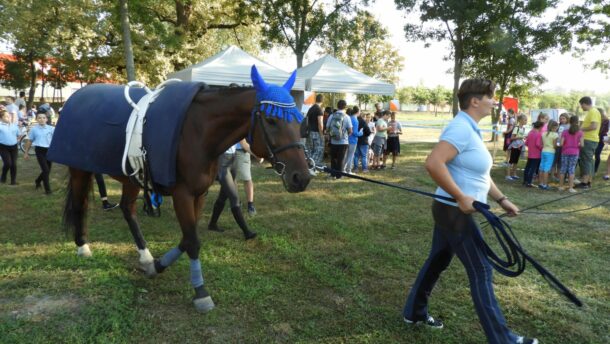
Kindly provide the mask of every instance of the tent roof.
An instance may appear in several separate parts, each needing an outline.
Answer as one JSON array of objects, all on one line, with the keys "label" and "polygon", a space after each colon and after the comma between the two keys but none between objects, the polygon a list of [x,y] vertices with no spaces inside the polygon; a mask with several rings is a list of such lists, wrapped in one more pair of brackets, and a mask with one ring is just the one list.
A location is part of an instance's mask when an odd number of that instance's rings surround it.
[{"label": "tent roof", "polygon": [[297,70],[297,79],[294,89],[304,89],[309,91],[328,92],[335,92],[363,94],[373,94],[392,95],[396,92],[394,85],[385,82],[379,81],[349,67],[330,55],[325,56]]},{"label": "tent roof", "polygon": [[240,85],[253,85],[250,76],[252,65],[256,65],[258,70],[266,82],[281,85],[283,85],[289,77],[291,73],[286,72],[267,63],[247,53],[235,46],[231,46],[226,49],[207,59],[182,70],[169,74],[166,78],[177,78],[186,81],[201,81],[207,83],[208,85],[227,86],[234,82]]}]

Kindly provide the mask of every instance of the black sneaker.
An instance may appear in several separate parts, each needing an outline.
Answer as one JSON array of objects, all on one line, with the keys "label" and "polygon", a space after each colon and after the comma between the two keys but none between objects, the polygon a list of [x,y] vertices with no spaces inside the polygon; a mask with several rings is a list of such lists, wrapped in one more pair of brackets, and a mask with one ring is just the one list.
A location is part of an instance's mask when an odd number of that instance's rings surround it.
[{"label": "black sneaker", "polygon": [[405,317],[403,317],[404,322],[408,324],[419,325],[425,325],[431,328],[436,329],[442,329],[443,327],[443,322],[439,320],[435,320],[432,316],[428,316],[428,317],[425,321],[419,320],[421,321],[412,321],[408,319]]},{"label": "black sneaker", "polygon": [[589,185],[587,183],[581,182],[579,183],[576,185],[575,184],[575,188],[585,188]]},{"label": "black sneaker", "polygon": [[108,211],[117,207],[119,204],[110,203],[107,201],[103,201],[103,209],[104,211]]},{"label": "black sneaker", "polygon": [[535,338],[518,337],[516,344],[537,344],[540,342]]},{"label": "black sneaker", "polygon": [[247,211],[249,216],[252,217],[256,215],[257,213],[255,208],[252,204],[252,206],[248,206],[248,207]]}]

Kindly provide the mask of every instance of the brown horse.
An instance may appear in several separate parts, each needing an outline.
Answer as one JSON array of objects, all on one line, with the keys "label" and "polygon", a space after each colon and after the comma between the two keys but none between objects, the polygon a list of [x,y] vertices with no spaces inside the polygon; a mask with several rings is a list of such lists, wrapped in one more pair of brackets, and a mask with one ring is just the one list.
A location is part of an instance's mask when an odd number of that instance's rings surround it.
[{"label": "brown horse", "polygon": [[[294,83],[295,72],[284,86],[267,85],[253,66],[252,78],[255,88],[231,88],[217,91],[201,90],[194,97],[185,116],[177,148],[175,185],[162,189],[161,193],[172,197],[175,211],[182,233],[182,238],[178,245],[159,259],[154,259],[147,248],[136,217],[136,203],[141,187],[133,183],[127,176],[111,176],[122,183],[121,210],[135,241],[140,256],[139,261],[143,270],[150,276],[160,273],[186,251],[191,263],[191,282],[195,291],[194,304],[198,311],[205,312],[213,309],[214,303],[205,288],[199,260],[200,243],[196,228],[203,205],[206,192],[214,181],[218,168],[218,158],[224,151],[244,137],[248,137],[253,153],[269,160],[275,165],[276,172],[280,174],[287,192],[299,192],[305,190],[310,180],[310,171],[303,147],[299,140],[299,123],[303,118],[296,110],[294,103],[288,92]],[[74,231],[79,256],[91,256],[91,251],[87,242],[87,225],[85,220],[88,204],[88,196],[92,183],[92,173],[70,166],[69,171],[68,190],[64,211],[64,224]],[[280,101],[264,96],[281,94]],[[69,142],[74,145],[86,145],[88,142]]]}]

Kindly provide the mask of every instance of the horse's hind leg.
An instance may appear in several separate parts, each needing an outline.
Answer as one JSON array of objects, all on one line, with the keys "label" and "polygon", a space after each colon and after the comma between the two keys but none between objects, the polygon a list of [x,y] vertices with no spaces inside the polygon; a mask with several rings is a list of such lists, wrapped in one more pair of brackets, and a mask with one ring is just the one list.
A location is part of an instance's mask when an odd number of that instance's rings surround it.
[{"label": "horse's hind leg", "polygon": [[68,182],[67,191],[64,209],[63,220],[64,227],[69,230],[73,230],[75,243],[78,248],[77,255],[89,258],[92,254],[87,241],[88,230],[86,222],[86,215],[88,207],[88,196],[91,186],[91,173],[70,167],[69,172],[70,176]]},{"label": "horse's hind leg", "polygon": [[154,267],[154,259],[150,252],[146,246],[146,242],[143,236],[137,221],[137,215],[136,202],[140,189],[141,188],[126,181],[121,181],[123,184],[122,191],[122,195],[120,203],[120,207],[123,213],[124,218],[128,224],[131,233],[133,237],[138,250],[140,267],[145,271],[147,275],[152,276],[156,275],[156,271]]}]

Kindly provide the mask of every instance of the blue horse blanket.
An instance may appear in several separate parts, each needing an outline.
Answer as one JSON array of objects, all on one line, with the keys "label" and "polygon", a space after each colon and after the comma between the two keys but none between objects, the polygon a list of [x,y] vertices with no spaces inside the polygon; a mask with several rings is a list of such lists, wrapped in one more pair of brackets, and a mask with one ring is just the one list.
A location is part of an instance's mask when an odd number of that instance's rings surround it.
[{"label": "blue horse blanket", "polygon": [[[69,98],[62,109],[47,156],[48,160],[87,171],[111,175],[123,175],[121,164],[126,142],[125,133],[128,120],[133,109],[124,98],[124,86],[105,84],[93,84],[80,89]],[[149,105],[143,130],[143,145],[146,150],[152,181],[156,184],[167,187],[173,186],[176,181],[176,162],[177,148],[186,112],[194,97],[204,84],[192,82],[181,82],[166,85],[155,101]],[[132,87],[129,91],[132,100],[137,103],[145,94],[145,89]]]}]

